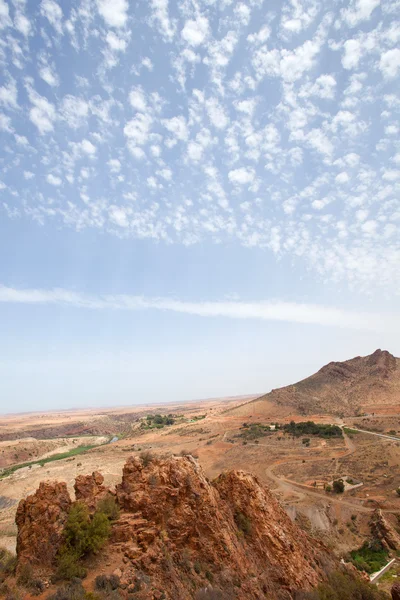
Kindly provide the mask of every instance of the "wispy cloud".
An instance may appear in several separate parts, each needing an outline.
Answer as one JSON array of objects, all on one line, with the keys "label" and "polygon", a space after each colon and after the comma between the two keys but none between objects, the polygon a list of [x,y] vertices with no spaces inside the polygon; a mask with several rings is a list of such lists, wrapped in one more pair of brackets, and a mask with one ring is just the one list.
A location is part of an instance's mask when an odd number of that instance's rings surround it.
[{"label": "wispy cloud", "polygon": [[246,320],[251,319],[266,321],[276,321],[338,327],[362,330],[377,331],[389,331],[400,330],[400,320],[398,316],[392,315],[383,316],[377,313],[358,313],[326,306],[278,301],[256,302],[228,301],[189,301],[163,297],[149,297],[130,295],[89,295],[60,288],[56,288],[48,290],[40,289],[18,289],[4,286],[0,286],[0,302],[13,304],[44,305],[52,305],[93,310],[116,310],[131,311],[150,310],[167,311],[202,317],[217,317]]}]

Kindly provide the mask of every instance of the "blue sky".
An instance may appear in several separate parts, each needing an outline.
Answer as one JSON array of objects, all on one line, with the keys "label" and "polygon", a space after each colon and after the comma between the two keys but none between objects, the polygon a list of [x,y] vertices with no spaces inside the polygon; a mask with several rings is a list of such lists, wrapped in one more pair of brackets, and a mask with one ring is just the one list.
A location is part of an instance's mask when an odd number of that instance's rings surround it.
[{"label": "blue sky", "polygon": [[308,375],[328,361],[368,353],[381,346],[400,356],[399,286],[400,160],[399,127],[400,28],[398,0],[300,1],[227,0],[130,2],[126,0],[84,0],[77,2],[0,0],[0,320],[0,398],[2,411],[121,404],[261,392]]}]

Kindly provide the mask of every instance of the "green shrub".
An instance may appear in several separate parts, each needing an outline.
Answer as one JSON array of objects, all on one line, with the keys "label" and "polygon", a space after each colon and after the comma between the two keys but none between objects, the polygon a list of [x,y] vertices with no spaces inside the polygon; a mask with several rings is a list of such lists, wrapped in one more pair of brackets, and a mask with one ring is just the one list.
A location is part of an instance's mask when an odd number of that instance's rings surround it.
[{"label": "green shrub", "polygon": [[379,571],[388,561],[388,553],[379,540],[374,540],[370,542],[365,542],[361,548],[351,551],[350,554],[351,562],[355,565],[357,569],[365,571],[370,574]]},{"label": "green shrub", "polygon": [[108,516],[103,512],[97,510],[91,518],[88,507],[82,502],[76,502],[72,506],[63,532],[64,542],[60,550],[58,558],[58,567],[56,573],[56,578],[69,580],[74,577],[85,577],[86,571],[80,562],[82,558],[91,553],[96,554],[103,546],[110,535],[111,527]]},{"label": "green shrub", "polygon": [[114,496],[109,494],[103,498],[97,505],[97,511],[106,515],[109,520],[113,521],[118,519],[120,514],[119,507],[116,500]]},{"label": "green shrub", "polygon": [[332,486],[329,484],[328,483],[325,487],[325,491],[329,493],[330,492],[332,491]]},{"label": "green shrub", "polygon": [[153,461],[154,457],[154,455],[149,451],[144,451],[140,453],[140,457],[142,461],[144,467],[146,467]]},{"label": "green shrub", "polygon": [[344,483],[342,479],[338,479],[338,480],[333,481],[333,491],[336,493],[343,493],[345,488],[345,487]]},{"label": "green shrub", "polygon": [[341,428],[339,426],[335,425],[315,423],[313,421],[309,421],[296,423],[292,420],[290,423],[283,426],[283,430],[288,433],[296,437],[304,435],[313,435],[324,438],[341,437],[343,436]]},{"label": "green shrub", "polygon": [[48,600],[95,600],[96,597],[92,593],[87,593],[83,587],[81,582],[79,579],[75,579],[70,583],[58,589],[56,593],[48,597]]},{"label": "green shrub", "polygon": [[44,589],[44,583],[39,579],[35,577],[33,569],[30,563],[25,563],[19,568],[19,572],[17,580],[17,585],[21,586],[29,590],[34,594],[40,594]]},{"label": "green shrub", "polygon": [[0,584],[7,577],[14,573],[17,563],[17,559],[15,555],[10,552],[5,548],[0,547]]},{"label": "green shrub", "polygon": [[252,530],[251,522],[249,518],[241,512],[240,511],[235,514],[234,520],[239,530],[243,532],[246,535],[250,535]]},{"label": "green shrub", "polygon": [[200,562],[196,561],[195,561],[193,566],[194,570],[197,574],[200,574],[201,572],[201,566]]},{"label": "green shrub", "polygon": [[70,580],[74,578],[83,579],[86,575],[86,570],[79,562],[80,557],[72,550],[64,545],[59,552],[57,563],[57,568],[54,579],[57,581],[62,580]]},{"label": "green shrub", "polygon": [[96,590],[108,593],[118,589],[120,582],[119,576],[113,575],[108,576],[106,575],[98,575],[95,580],[95,586]]}]

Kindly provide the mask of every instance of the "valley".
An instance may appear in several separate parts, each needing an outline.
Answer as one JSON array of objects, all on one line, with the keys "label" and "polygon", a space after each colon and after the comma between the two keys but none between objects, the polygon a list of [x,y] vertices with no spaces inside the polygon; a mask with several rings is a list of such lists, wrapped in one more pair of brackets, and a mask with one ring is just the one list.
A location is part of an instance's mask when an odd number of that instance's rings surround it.
[{"label": "valley", "polygon": [[[129,457],[141,457],[145,452],[162,459],[190,455],[194,457],[210,481],[231,470],[242,470],[254,475],[271,490],[293,522],[314,539],[322,542],[339,560],[371,540],[371,518],[379,508],[390,527],[400,535],[400,496],[397,491],[400,484],[400,403],[381,406],[379,402],[353,414],[307,413],[272,401],[268,398],[240,397],[236,398],[220,398],[182,404],[167,404],[95,411],[68,411],[64,413],[4,416],[0,421],[0,546],[15,552],[17,530],[14,518],[19,501],[33,494],[43,480],[65,482],[70,495],[74,498],[74,481],[78,477],[100,470],[105,485],[113,489],[120,484],[122,468]],[[378,584],[381,589],[389,591],[392,581],[386,574]],[[343,480],[344,493],[336,493],[333,488],[338,480]],[[397,566],[389,571],[395,576]]]}]

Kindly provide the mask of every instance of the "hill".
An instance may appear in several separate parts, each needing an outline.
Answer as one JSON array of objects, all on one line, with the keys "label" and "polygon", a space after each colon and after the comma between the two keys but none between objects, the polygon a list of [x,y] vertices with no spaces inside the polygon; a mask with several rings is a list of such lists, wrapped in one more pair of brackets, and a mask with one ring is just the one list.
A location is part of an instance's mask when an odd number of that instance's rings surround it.
[{"label": "hill", "polygon": [[[257,399],[240,407],[236,412],[242,415],[249,414],[253,411],[264,414],[273,412],[272,407],[278,407],[278,415],[284,410],[302,415],[327,413],[341,415],[353,415],[359,412],[371,412],[376,408],[400,404],[400,359],[395,357],[387,351],[378,349],[373,354],[363,357],[359,356],[343,362],[331,362],[320,369],[317,373],[295,384],[274,390]],[[232,409],[231,414],[236,410]]]}]

